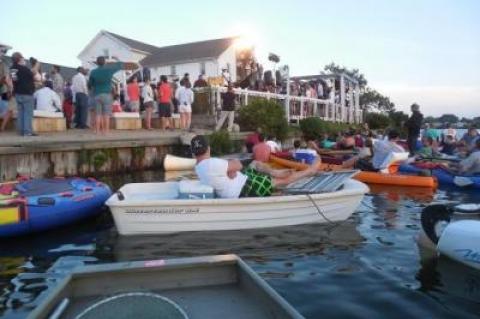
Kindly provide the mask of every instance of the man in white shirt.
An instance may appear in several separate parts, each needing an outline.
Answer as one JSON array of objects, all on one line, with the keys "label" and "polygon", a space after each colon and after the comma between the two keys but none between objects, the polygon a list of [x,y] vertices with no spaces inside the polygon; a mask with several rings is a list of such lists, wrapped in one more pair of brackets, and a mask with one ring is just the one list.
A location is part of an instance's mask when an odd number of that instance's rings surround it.
[{"label": "man in white shirt", "polygon": [[466,159],[462,160],[459,164],[460,172],[464,174],[469,175],[480,174],[480,139],[477,139],[475,143],[475,147],[471,153]]},{"label": "man in white shirt", "polygon": [[59,95],[52,89],[54,84],[50,81],[46,81],[45,86],[34,93],[35,104],[36,106],[36,110],[39,110],[47,112],[52,112],[52,113],[61,111],[61,101]]},{"label": "man in white shirt", "polygon": [[370,162],[364,157],[368,156],[368,152],[362,152],[358,155],[351,158],[343,163],[343,168],[355,168],[360,169],[366,171],[373,171],[377,172],[387,168],[391,163],[394,158],[395,153],[406,153],[403,147],[397,144],[399,138],[399,134],[396,130],[391,130],[388,134],[388,140],[376,140],[373,145],[373,156]]},{"label": "man in white shirt", "polygon": [[73,99],[75,106],[75,115],[74,122],[76,128],[84,129],[88,128],[87,124],[88,114],[88,90],[86,76],[86,70],[81,67],[77,68],[77,73],[72,79],[72,91]]},{"label": "man in white shirt", "polygon": [[298,172],[271,169],[264,164],[254,161],[249,168],[242,171],[243,167],[240,161],[236,160],[226,160],[218,158],[212,158],[210,154],[210,147],[205,137],[197,134],[192,140],[191,145],[192,152],[197,161],[195,168],[196,173],[202,183],[213,187],[217,196],[221,198],[256,197],[268,196],[272,195],[275,187],[281,186],[285,186],[302,178],[314,175],[320,167],[321,161],[316,162],[306,170]]}]

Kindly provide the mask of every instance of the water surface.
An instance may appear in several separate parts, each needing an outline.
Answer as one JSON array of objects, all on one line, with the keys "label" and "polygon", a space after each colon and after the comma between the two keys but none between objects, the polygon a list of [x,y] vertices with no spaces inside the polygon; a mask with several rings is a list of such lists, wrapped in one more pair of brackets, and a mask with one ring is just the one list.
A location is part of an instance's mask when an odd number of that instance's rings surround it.
[{"label": "water surface", "polygon": [[[450,188],[434,192],[424,189],[374,187],[353,216],[343,224],[327,225],[307,225],[273,229],[126,237],[118,236],[108,210],[97,218],[57,230],[15,239],[3,239],[0,243],[0,318],[23,318],[56,283],[74,268],[85,264],[231,253],[238,254],[296,308],[308,318],[478,318],[480,314],[480,273],[444,258],[437,258],[427,251],[420,251],[415,242],[420,226],[420,213],[423,207],[432,201],[480,202],[479,191],[466,191]],[[115,189],[127,182],[160,180],[166,178],[162,172],[145,172],[132,175],[122,175],[104,179]]]}]

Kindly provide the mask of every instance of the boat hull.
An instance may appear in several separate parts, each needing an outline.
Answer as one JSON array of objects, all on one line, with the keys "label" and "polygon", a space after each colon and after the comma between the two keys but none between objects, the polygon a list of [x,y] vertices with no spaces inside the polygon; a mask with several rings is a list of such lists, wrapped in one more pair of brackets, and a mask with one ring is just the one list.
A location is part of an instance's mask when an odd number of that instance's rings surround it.
[{"label": "boat hull", "polygon": [[[410,186],[421,187],[436,188],[438,185],[436,179],[432,177],[420,176],[410,176],[395,174],[388,174],[373,172],[361,171],[353,177],[355,179],[364,183],[385,185],[402,186]],[[307,164],[276,157],[271,155],[270,160],[275,164],[285,167],[301,170],[308,168]],[[328,171],[338,171],[343,169],[341,165],[322,164],[321,170]]]},{"label": "boat hull", "polygon": [[[141,185],[129,184],[122,187],[121,192],[126,193],[125,198],[138,198],[132,201],[122,201],[114,194],[106,203],[111,211],[119,233],[123,235],[160,234],[177,232],[234,230],[275,227],[313,223],[325,223],[342,221],[348,218],[359,205],[364,195],[368,190],[367,186],[357,181],[349,180],[345,184],[343,189],[332,193],[305,195],[274,196],[259,198],[222,199],[180,200],[179,199],[151,200],[142,199],[142,195],[136,196],[134,189],[141,189]],[[172,199],[176,194],[171,194]]]},{"label": "boat hull", "polygon": [[102,183],[75,178],[70,180],[74,188],[70,191],[70,195],[66,196],[56,193],[33,196],[28,196],[23,204],[16,200],[14,205],[6,205],[13,208],[13,206],[19,207],[24,205],[24,218],[19,218],[17,221],[0,225],[0,237],[7,237],[23,235],[36,232],[44,231],[55,228],[97,215],[101,212],[100,208],[104,205],[104,201],[112,194],[108,186]]},{"label": "boat hull", "polygon": [[448,224],[448,225],[443,232],[438,243],[437,248],[440,253],[448,257],[473,268],[480,269],[480,220],[461,220]]}]

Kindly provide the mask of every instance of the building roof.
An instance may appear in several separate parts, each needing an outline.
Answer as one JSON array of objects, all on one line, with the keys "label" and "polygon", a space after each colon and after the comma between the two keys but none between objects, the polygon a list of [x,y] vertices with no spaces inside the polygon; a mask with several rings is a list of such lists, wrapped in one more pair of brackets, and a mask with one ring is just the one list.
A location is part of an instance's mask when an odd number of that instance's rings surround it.
[{"label": "building roof", "polygon": [[158,49],[159,49],[159,47],[145,43],[122,36],[111,32],[106,31],[102,31],[116,38],[127,45],[131,48],[135,50],[151,53]]},{"label": "building roof", "polygon": [[202,59],[215,58],[219,56],[232,45],[236,37],[228,37],[230,38],[225,38],[189,43],[158,48],[150,55],[141,60],[140,64],[147,67],[173,64]]},{"label": "building roof", "polygon": [[[60,73],[64,79],[66,81],[70,81],[73,76],[77,73],[75,68],[64,66],[59,65],[60,67]],[[52,69],[54,65],[54,64],[47,63],[40,61],[40,68],[42,73],[46,73],[49,74]],[[12,60],[10,56],[5,56],[4,55],[3,60],[9,68],[13,63]],[[30,68],[30,64],[28,60],[28,59],[26,59],[27,64]]]}]

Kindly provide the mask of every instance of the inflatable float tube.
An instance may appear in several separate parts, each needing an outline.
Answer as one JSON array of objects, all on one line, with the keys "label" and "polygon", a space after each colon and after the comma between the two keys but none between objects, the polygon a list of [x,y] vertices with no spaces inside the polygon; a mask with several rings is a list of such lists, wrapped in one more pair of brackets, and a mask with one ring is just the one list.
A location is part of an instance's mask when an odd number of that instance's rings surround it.
[{"label": "inflatable float tube", "polygon": [[196,160],[192,158],[188,158],[175,156],[173,155],[167,154],[164,159],[163,164],[164,170],[167,171],[176,171],[193,170],[196,163]]},{"label": "inflatable float tube", "polygon": [[[395,174],[386,174],[374,172],[361,171],[352,178],[365,183],[387,185],[406,186],[425,187],[434,188],[438,187],[436,179],[432,177],[399,175]],[[274,156],[270,157],[271,162],[277,165],[298,170],[305,170],[309,165],[289,160],[283,159]],[[321,170],[330,171],[343,170],[342,166],[339,165],[323,164]]]},{"label": "inflatable float tube", "polygon": [[11,191],[17,194],[9,199],[0,200],[0,237],[9,237],[47,230],[73,223],[79,220],[97,215],[101,213],[100,209],[112,193],[109,187],[105,184],[92,179],[74,178],[56,178],[52,179],[33,179],[17,183]]},{"label": "inflatable float tube", "polygon": [[398,167],[399,172],[403,173],[412,174],[418,174],[418,173],[426,170],[431,171],[432,176],[436,177],[439,184],[452,185],[459,186],[454,182],[456,177],[461,177],[469,180],[473,183],[469,187],[480,188],[480,175],[455,175],[446,170],[441,168],[427,169],[417,167],[411,164],[403,164]]},{"label": "inflatable float tube", "polygon": [[[476,269],[480,269],[480,205],[476,204],[464,204],[453,207],[446,205],[437,204],[426,207],[422,212],[421,219],[422,229],[425,234],[439,253],[459,262]],[[447,224],[442,231],[438,228],[439,223]]]}]

